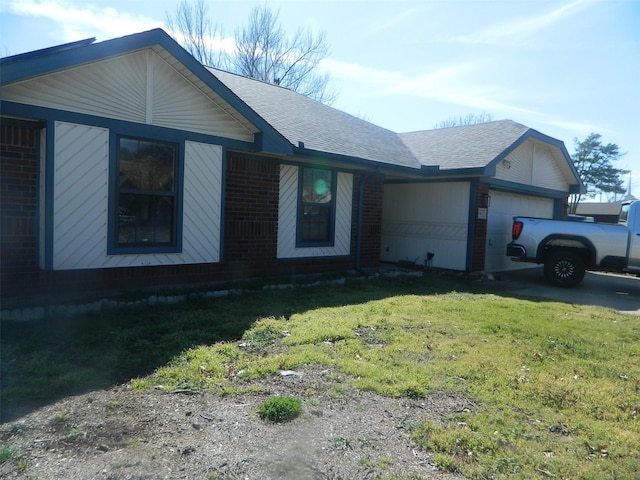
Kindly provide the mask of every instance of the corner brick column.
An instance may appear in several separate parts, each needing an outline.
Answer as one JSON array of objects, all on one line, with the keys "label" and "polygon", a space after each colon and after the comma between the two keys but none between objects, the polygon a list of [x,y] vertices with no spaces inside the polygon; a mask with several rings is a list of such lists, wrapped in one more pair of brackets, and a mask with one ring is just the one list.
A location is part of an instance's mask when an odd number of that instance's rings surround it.
[{"label": "corner brick column", "polygon": [[[474,206],[474,226],[472,243],[472,259],[471,272],[478,272],[483,271],[485,267],[486,249],[486,244],[488,217],[490,214],[490,206],[485,205],[485,200],[489,193],[489,185],[484,183],[479,182],[477,185]],[[478,214],[480,208],[487,208],[487,213],[486,218],[480,219]]]},{"label": "corner brick column", "polygon": [[38,271],[38,219],[38,144],[39,126],[35,123],[20,122],[2,118],[0,125],[0,276],[3,292],[25,288],[37,277]]}]

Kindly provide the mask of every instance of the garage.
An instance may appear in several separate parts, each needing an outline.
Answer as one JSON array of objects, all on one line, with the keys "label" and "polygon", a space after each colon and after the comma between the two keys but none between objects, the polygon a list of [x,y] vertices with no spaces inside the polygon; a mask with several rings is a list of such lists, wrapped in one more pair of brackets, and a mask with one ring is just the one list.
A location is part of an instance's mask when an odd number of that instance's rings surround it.
[{"label": "garage", "polygon": [[554,200],[549,198],[490,190],[490,201],[487,219],[487,229],[486,248],[485,271],[490,272],[496,272],[526,268],[530,268],[535,265],[511,261],[505,254],[507,245],[511,240],[511,232],[512,220],[514,216],[527,216],[543,218],[553,218],[554,206]]},{"label": "garage", "polygon": [[468,222],[470,186],[468,182],[443,182],[437,183],[403,184],[389,184],[384,186],[383,223],[381,246],[381,261],[394,263],[408,262],[421,266],[427,265],[433,267],[456,270],[466,270],[466,264],[469,226]]},{"label": "garage", "polygon": [[510,242],[512,219],[518,215],[545,218],[562,218],[566,211],[565,204],[569,195],[585,191],[571,159],[562,142],[510,120],[493,122],[401,134],[401,139],[423,166],[425,180],[413,179],[399,171],[396,178],[385,178],[382,214],[381,261],[393,263],[407,262],[422,266],[471,272],[497,272],[527,268],[532,264],[515,263],[506,255],[506,246]]}]

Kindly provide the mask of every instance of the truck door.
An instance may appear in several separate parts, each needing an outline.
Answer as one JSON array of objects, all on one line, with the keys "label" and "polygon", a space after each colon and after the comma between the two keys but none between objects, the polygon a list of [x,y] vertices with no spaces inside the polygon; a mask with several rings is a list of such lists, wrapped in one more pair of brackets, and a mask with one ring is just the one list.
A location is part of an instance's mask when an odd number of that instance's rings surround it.
[{"label": "truck door", "polygon": [[628,270],[636,272],[640,272],[640,202],[635,202],[631,206],[628,219],[628,227],[630,230],[630,244],[629,249]]}]

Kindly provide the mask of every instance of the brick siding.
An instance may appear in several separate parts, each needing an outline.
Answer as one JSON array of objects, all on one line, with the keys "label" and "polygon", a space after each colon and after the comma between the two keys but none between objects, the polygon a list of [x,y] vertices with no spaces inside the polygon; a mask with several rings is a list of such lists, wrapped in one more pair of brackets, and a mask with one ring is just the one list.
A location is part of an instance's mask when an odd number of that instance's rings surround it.
[{"label": "brick siding", "polygon": [[0,286],[1,290],[26,288],[38,273],[38,238],[37,233],[38,169],[37,154],[39,129],[37,124],[28,124],[21,122],[3,121],[0,125],[0,274]]},{"label": "brick siding", "polygon": [[489,185],[481,182],[477,184],[474,209],[475,215],[473,237],[472,262],[471,271],[476,272],[483,271],[485,267],[486,249],[487,225],[487,219],[478,219],[478,209],[488,207],[485,204],[485,199],[489,192]]},{"label": "brick siding", "polygon": [[[38,219],[37,214],[38,184],[37,125],[14,126],[2,124],[1,217],[2,235],[1,256],[3,301],[10,300],[15,304],[23,304],[33,295],[52,295],[59,301],[84,294],[91,295],[98,291],[103,295],[127,289],[218,282],[234,279],[339,271],[355,268],[359,175],[354,175],[352,242],[351,255],[347,257],[277,260],[277,241],[280,165],[276,160],[230,153],[227,158],[224,206],[223,256],[220,263],[206,264],[57,271],[45,271],[38,268]],[[364,185],[362,231],[361,267],[374,268],[379,265],[379,257],[382,209],[382,178],[368,177]]]}]

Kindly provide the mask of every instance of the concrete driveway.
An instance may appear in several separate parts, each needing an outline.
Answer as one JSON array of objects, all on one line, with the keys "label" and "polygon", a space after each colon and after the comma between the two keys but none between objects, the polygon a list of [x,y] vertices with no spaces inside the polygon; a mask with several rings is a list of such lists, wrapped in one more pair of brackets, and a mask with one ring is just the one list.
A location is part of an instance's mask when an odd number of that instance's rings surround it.
[{"label": "concrete driveway", "polygon": [[496,274],[496,278],[516,294],[523,296],[545,298],[566,303],[601,306],[614,309],[622,313],[640,315],[640,278],[633,276],[594,272],[587,272],[585,278],[578,286],[571,288],[560,288],[549,285],[543,277],[542,267]]}]

